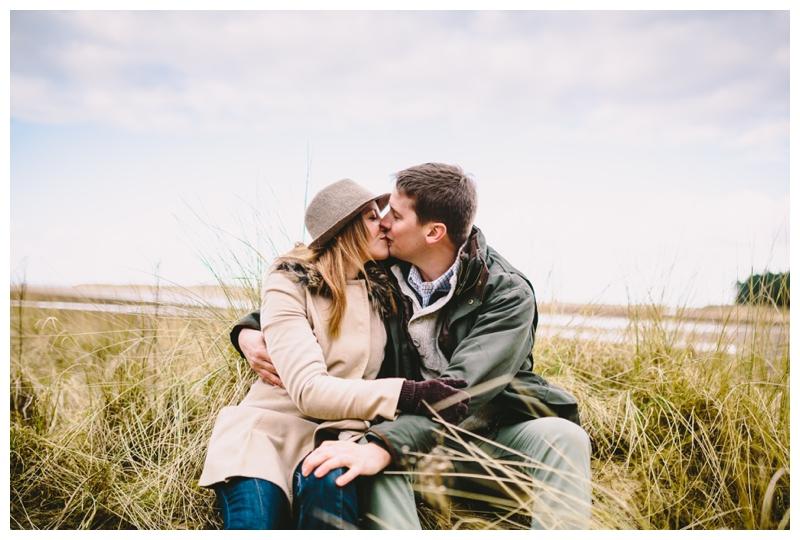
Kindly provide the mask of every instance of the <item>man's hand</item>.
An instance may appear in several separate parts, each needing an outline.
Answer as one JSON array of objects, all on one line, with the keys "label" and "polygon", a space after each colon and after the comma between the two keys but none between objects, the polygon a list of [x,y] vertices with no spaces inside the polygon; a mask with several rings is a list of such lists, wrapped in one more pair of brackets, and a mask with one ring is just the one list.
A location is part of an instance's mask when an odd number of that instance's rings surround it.
[{"label": "man's hand", "polygon": [[313,471],[317,478],[321,478],[333,469],[341,467],[348,467],[347,471],[336,480],[337,486],[342,487],[360,475],[371,476],[379,473],[390,464],[391,458],[388,452],[374,443],[362,444],[351,441],[324,441],[322,445],[308,455],[305,459],[302,466],[302,475],[307,476]]},{"label": "man's hand", "polygon": [[263,336],[261,332],[253,329],[241,329],[238,339],[239,347],[253,370],[258,374],[262,381],[280,387],[284,387],[282,383],[267,351],[266,344]]},{"label": "man's hand", "polygon": [[467,381],[462,379],[443,378],[423,381],[405,380],[402,386],[397,406],[402,412],[433,417],[432,409],[426,407],[425,402],[430,404],[447,423],[458,424],[467,416],[470,396],[467,392],[460,390],[468,386]]}]

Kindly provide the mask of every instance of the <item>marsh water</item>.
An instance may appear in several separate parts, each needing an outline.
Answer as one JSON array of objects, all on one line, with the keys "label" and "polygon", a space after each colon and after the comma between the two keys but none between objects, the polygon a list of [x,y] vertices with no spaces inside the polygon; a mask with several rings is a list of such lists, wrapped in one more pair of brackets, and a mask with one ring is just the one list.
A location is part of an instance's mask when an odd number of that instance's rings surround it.
[{"label": "marsh water", "polygon": [[[786,354],[789,336],[788,322],[746,322],[711,320],[695,320],[678,316],[651,318],[633,318],[626,316],[598,315],[586,315],[578,313],[566,313],[545,309],[540,312],[537,337],[612,343],[631,343],[646,332],[659,332],[667,343],[675,347],[690,347],[699,352],[718,352],[734,355],[757,345],[763,348],[765,339],[771,354]],[[27,309],[92,312],[170,317],[202,317],[225,308],[244,313],[252,309],[252,302],[232,299],[223,294],[186,290],[182,291],[135,289],[116,289],[112,291],[95,291],[90,302],[86,297],[60,300],[11,300],[12,310]]]}]

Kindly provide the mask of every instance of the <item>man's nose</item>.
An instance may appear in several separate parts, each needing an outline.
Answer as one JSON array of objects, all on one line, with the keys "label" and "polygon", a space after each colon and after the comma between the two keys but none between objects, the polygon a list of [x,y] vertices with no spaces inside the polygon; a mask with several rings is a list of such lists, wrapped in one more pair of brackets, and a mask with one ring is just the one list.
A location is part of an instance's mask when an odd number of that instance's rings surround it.
[{"label": "man's nose", "polygon": [[391,222],[389,217],[388,214],[382,218],[380,222],[380,227],[381,231],[385,233],[386,232],[391,229]]}]

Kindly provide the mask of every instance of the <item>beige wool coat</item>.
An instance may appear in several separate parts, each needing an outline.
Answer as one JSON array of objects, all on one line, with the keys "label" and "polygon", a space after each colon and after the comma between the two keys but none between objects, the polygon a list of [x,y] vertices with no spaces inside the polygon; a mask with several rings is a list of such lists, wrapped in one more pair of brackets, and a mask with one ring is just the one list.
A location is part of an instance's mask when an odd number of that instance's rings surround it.
[{"label": "beige wool coat", "polygon": [[379,370],[386,341],[385,329],[374,298],[369,295],[365,280],[352,280],[347,283],[347,305],[338,338],[332,339],[327,331],[331,301],[315,287],[321,280],[313,267],[297,264],[287,270],[285,263],[282,270],[271,269],[265,277],[262,297],[261,322],[269,353],[286,389],[278,388],[257,379],[240,405],[224,407],[218,415],[208,447],[204,468],[199,482],[200,486],[209,486],[236,476],[262,478],[278,485],[292,502],[292,475],[297,465],[315,447],[315,434],[326,428],[340,430],[339,439],[354,439],[360,437],[375,418],[394,419],[403,378],[375,379]]}]

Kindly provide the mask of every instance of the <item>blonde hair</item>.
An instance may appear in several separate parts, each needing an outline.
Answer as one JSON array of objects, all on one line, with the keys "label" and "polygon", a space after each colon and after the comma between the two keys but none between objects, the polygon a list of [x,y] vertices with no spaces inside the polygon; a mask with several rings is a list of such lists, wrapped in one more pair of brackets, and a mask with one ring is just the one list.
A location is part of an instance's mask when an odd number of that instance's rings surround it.
[{"label": "blonde hair", "polygon": [[[320,274],[323,281],[329,290],[332,304],[330,318],[328,324],[328,332],[332,338],[338,337],[346,306],[347,268],[355,268],[366,277],[365,262],[373,260],[369,250],[370,236],[362,217],[360,213],[336,234],[334,238],[325,245],[317,249],[310,248],[302,244],[297,245],[292,251],[281,257],[278,261],[300,261],[312,264]],[[369,289],[369,279],[366,285]]]}]

